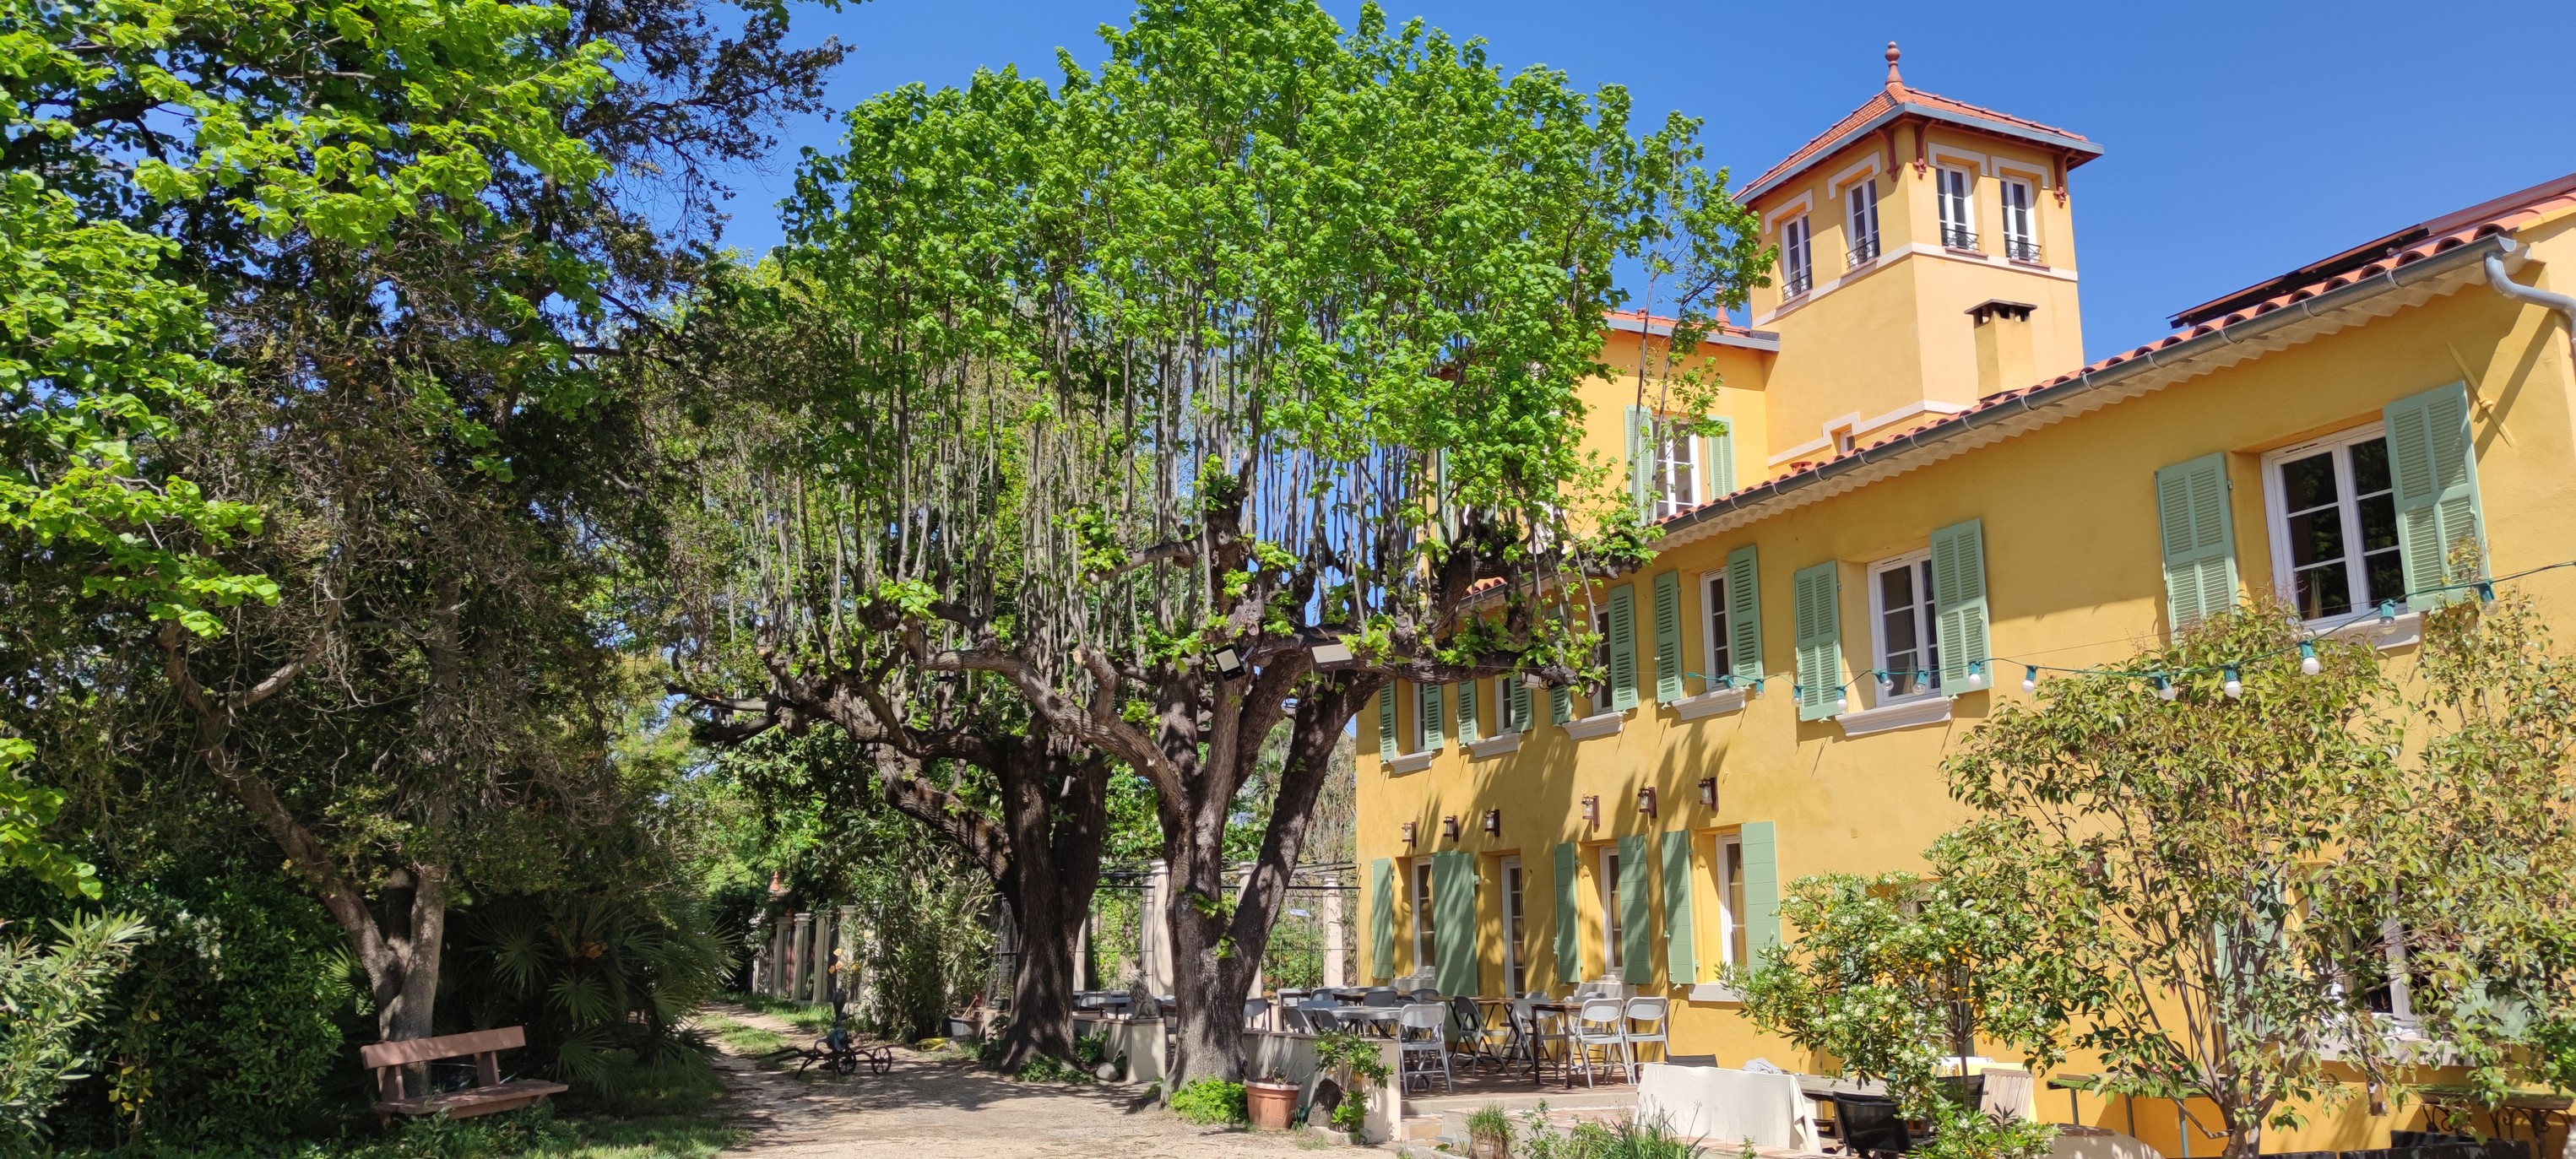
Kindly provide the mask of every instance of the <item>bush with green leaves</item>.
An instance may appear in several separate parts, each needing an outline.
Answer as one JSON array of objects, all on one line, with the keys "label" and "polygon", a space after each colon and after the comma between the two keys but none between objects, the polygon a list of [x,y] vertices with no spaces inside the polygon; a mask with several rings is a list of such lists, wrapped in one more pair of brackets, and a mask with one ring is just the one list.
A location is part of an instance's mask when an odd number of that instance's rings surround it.
[{"label": "bush with green leaves", "polygon": [[1242,1083],[1216,1079],[1203,1079],[1175,1089],[1169,1102],[1170,1109],[1183,1120],[1197,1124],[1239,1126],[1249,1123],[1246,1088]]},{"label": "bush with green leaves", "polygon": [[0,1031],[0,1140],[22,1148],[36,1144],[46,1133],[45,1118],[68,1084],[81,1078],[91,1061],[82,1032],[97,1019],[107,987],[147,933],[147,926],[131,915],[93,915],[55,924],[58,940],[43,944],[25,936],[0,940]]},{"label": "bush with green leaves", "polygon": [[1391,1072],[1383,1060],[1381,1043],[1351,1028],[1324,1033],[1316,1039],[1318,1065],[1338,1075],[1344,1092],[1331,1114],[1332,1127],[1355,1134],[1365,1126],[1370,1091],[1386,1081]]}]

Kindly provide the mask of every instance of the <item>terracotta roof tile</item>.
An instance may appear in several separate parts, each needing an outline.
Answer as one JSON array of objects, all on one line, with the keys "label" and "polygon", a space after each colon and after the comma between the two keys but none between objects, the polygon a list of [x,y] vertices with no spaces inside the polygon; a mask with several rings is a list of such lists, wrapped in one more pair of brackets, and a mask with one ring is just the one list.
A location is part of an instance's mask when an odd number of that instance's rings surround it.
[{"label": "terracotta roof tile", "polygon": [[[1753,192],[1803,169],[1844,142],[1849,136],[1887,113],[1906,107],[1954,123],[1985,121],[2025,132],[2079,143],[2083,150],[2070,160],[2070,167],[2098,153],[2080,133],[1906,86],[1897,72],[1897,48],[1892,41],[1887,51],[1889,74],[1886,86],[1833,125],[1742,188]],[[1969,123],[1970,128],[1986,127]]]}]

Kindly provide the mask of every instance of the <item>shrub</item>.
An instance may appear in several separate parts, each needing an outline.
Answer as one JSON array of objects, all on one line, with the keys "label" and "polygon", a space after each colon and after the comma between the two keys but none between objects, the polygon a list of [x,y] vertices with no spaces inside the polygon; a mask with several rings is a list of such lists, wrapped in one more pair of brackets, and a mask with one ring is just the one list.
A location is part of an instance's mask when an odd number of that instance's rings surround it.
[{"label": "shrub", "polygon": [[1174,1091],[1169,1104],[1172,1111],[1186,1121],[1199,1124],[1240,1126],[1248,1123],[1247,1091],[1242,1083],[1210,1078],[1196,1081]]},{"label": "shrub", "polygon": [[0,1140],[31,1147],[44,1133],[44,1119],[68,1082],[82,1077],[81,1070],[89,1061],[81,1046],[81,1032],[96,1016],[108,983],[123,966],[147,928],[133,917],[121,916],[79,919],[56,926],[62,940],[39,949],[29,938],[0,942],[0,1006],[9,1016],[0,1022]]}]

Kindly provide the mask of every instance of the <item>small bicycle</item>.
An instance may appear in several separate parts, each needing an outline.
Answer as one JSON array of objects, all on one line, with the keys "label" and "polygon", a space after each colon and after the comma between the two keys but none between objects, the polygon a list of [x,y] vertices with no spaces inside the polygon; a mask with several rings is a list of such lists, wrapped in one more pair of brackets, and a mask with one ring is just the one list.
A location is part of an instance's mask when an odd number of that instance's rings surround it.
[{"label": "small bicycle", "polygon": [[798,1073],[819,1065],[823,1073],[845,1077],[857,1074],[863,1066],[872,1074],[882,1076],[890,1071],[893,1059],[890,1046],[862,1044],[855,1040],[844,1023],[838,1018],[814,1045],[795,1049],[799,1059]]}]

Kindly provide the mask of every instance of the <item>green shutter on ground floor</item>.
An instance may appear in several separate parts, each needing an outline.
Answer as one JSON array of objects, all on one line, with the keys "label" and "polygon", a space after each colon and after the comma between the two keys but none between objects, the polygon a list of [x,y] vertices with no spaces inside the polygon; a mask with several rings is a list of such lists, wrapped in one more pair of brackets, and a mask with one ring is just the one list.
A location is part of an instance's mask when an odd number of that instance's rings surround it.
[{"label": "green shutter on ground floor", "polygon": [[1781,942],[1779,871],[1777,867],[1776,830],[1773,821],[1745,823],[1740,833],[1747,952],[1753,961],[1739,965],[1747,969],[1758,964],[1763,951]]},{"label": "green shutter on ground floor", "polygon": [[1661,865],[1668,979],[1671,985],[1685,985],[1697,982],[1694,910],[1691,870],[1692,837],[1688,831],[1668,831],[1661,835]]},{"label": "green shutter on ground floor", "polygon": [[1382,982],[1393,977],[1393,911],[1394,889],[1392,861],[1381,858],[1371,861],[1369,882],[1370,950],[1369,978]]},{"label": "green shutter on ground floor", "polygon": [[1649,984],[1653,978],[1651,906],[1648,869],[1649,855],[1646,838],[1640,834],[1618,838],[1617,844],[1620,861],[1618,888],[1620,906],[1621,942],[1620,951],[1622,980],[1631,984]]},{"label": "green shutter on ground floor", "polygon": [[1560,843],[1554,847],[1554,872],[1555,934],[1553,946],[1557,979],[1561,983],[1578,982],[1581,972],[1576,898],[1577,880],[1577,849],[1572,843]]},{"label": "green shutter on ground floor", "polygon": [[1441,852],[1433,855],[1433,902],[1436,934],[1434,985],[1444,997],[1473,995],[1479,992],[1474,856],[1463,852]]}]

